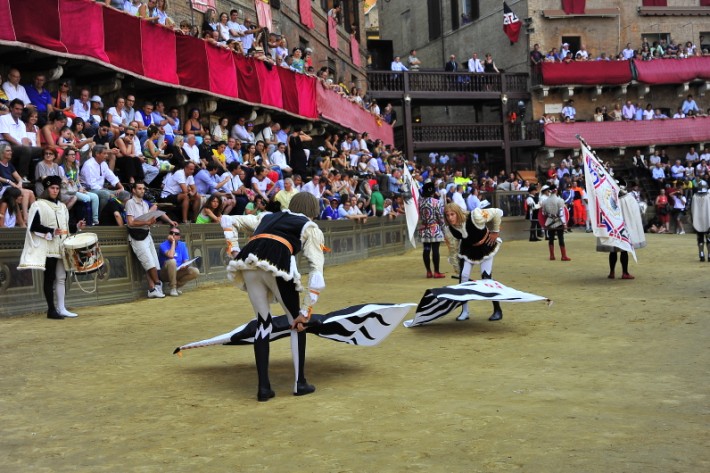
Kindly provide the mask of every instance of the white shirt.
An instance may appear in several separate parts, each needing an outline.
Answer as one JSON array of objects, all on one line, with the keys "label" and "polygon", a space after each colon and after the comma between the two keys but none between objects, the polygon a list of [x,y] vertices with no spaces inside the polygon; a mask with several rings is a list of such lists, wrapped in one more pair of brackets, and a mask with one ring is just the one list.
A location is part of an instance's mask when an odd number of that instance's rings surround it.
[{"label": "white shirt", "polygon": [[468,210],[471,211],[481,206],[481,202],[479,198],[475,195],[472,193],[467,197],[466,201]]},{"label": "white shirt", "polygon": [[285,170],[290,172],[292,170],[290,166],[288,166],[285,154],[277,150],[272,153],[270,159],[272,164],[278,166],[280,169]]},{"label": "white shirt", "polygon": [[470,58],[468,62],[468,68],[469,72],[481,73],[484,72],[484,68],[479,58]]},{"label": "white shirt", "polygon": [[[229,39],[236,41],[241,41],[242,37],[238,34],[246,30],[246,27],[240,23],[231,21],[227,21],[227,26],[229,30]],[[238,33],[235,35],[231,33]]]},{"label": "white shirt", "polygon": [[394,60],[391,64],[391,70],[394,71],[408,71],[408,69],[405,65],[400,62]]},{"label": "white shirt", "polygon": [[229,179],[222,188],[223,191],[228,192],[236,192],[239,188],[243,187],[243,183],[238,175],[236,176],[232,175],[231,172],[226,172],[221,175],[219,180],[220,182],[226,179]]},{"label": "white shirt", "polygon": [[2,87],[8,97],[9,101],[16,99],[22,100],[25,106],[30,104],[30,100],[27,94],[25,89],[23,85],[18,84],[17,86],[12,85],[8,80],[2,84]]},{"label": "white shirt", "polygon": [[435,152],[431,152],[429,155],[430,163],[432,164],[436,164],[437,159],[439,155]]},{"label": "white shirt", "polygon": [[449,157],[447,154],[443,154],[439,159],[440,163],[444,165],[448,162],[450,158]]},{"label": "white shirt", "polygon": [[90,111],[91,107],[89,102],[85,103],[85,104],[79,100],[76,100],[71,108],[76,116],[82,118],[86,122],[88,122],[91,116]]},{"label": "white shirt", "polygon": [[651,120],[654,118],[654,114],[655,114],[653,110],[644,110],[643,112],[644,120]]},{"label": "white shirt", "polygon": [[[23,139],[27,137],[25,122],[19,119],[15,121],[10,113],[5,114],[7,115],[0,116],[0,134],[6,133],[10,135],[20,144],[22,144]],[[0,143],[9,143],[1,135],[0,138]]]},{"label": "white shirt", "polygon": [[131,15],[136,16],[137,15],[140,4],[136,5],[135,6],[132,0],[125,0],[124,3],[123,10],[127,13]]},{"label": "white shirt", "polygon": [[624,49],[622,52],[623,58],[624,60],[628,60],[633,58],[634,56],[634,50],[632,49]]},{"label": "white shirt", "polygon": [[178,195],[183,193],[181,185],[184,184],[189,187],[195,184],[193,175],[186,178],[184,168],[166,176],[162,193],[160,197],[165,198],[174,195]]},{"label": "white shirt", "polygon": [[453,203],[457,204],[463,211],[467,211],[467,205],[461,193],[457,192],[453,192],[452,199]]},{"label": "white shirt", "polygon": [[256,184],[258,189],[263,193],[265,194],[267,191],[268,186],[273,183],[268,177],[264,177],[261,181],[256,177],[252,177],[251,181],[252,185]]},{"label": "white shirt", "polygon": [[319,185],[314,185],[313,179],[307,183],[302,186],[301,192],[307,192],[311,194],[317,198],[320,199],[322,195],[322,192]]},{"label": "white shirt", "polygon": [[260,140],[264,141],[266,145],[272,144],[273,138],[274,136],[273,131],[270,126],[268,126],[264,128],[255,136],[256,141]]},{"label": "white shirt", "polygon": [[186,142],[184,142],[182,148],[185,152],[190,160],[198,165],[200,164],[199,148],[198,145],[191,146]]},{"label": "white shirt", "polygon": [[108,117],[111,124],[115,126],[127,125],[127,114],[123,108],[120,113],[117,111],[116,107],[111,107],[107,112]]},{"label": "white shirt", "polygon": [[235,124],[232,128],[230,136],[233,138],[237,139],[244,143],[251,143],[250,136],[246,129],[246,127],[238,124]]},{"label": "white shirt", "polygon": [[104,188],[104,183],[107,181],[114,186],[119,183],[119,179],[110,169],[105,161],[99,164],[94,157],[91,157],[82,165],[80,173],[80,181],[84,187],[90,190],[99,190]]}]

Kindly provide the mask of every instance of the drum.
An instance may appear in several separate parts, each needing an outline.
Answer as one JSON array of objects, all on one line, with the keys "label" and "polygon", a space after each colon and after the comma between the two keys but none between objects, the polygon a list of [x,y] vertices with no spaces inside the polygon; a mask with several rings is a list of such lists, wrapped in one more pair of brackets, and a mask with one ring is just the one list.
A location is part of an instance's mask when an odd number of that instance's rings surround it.
[{"label": "drum", "polygon": [[93,233],[79,233],[65,239],[63,243],[64,253],[64,261],[67,270],[79,274],[89,274],[95,272],[105,264],[98,241],[97,235]]}]

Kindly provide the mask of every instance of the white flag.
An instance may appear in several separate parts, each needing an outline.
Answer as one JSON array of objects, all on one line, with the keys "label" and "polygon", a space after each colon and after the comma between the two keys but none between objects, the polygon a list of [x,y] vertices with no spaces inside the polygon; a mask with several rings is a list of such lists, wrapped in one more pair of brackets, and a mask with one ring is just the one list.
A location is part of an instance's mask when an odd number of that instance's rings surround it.
[{"label": "white flag", "polygon": [[608,173],[604,167],[596,158],[584,142],[580,140],[583,157],[586,188],[588,199],[588,206],[594,235],[600,239],[601,244],[616,247],[624,251],[630,252],[636,261],[636,255],[627,230],[619,202],[619,188],[615,180]]},{"label": "white flag", "polygon": [[414,248],[416,246],[414,235],[418,224],[419,216],[419,186],[417,181],[412,178],[407,163],[405,163],[403,171],[403,181],[402,190],[405,196],[405,214],[407,222],[409,238]]}]

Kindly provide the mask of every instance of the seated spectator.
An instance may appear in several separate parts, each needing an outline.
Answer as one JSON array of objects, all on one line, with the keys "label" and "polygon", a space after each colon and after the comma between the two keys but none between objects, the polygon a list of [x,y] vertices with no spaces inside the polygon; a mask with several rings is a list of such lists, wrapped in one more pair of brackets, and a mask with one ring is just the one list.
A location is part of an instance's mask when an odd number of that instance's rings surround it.
[{"label": "seated spectator", "polygon": [[213,194],[208,196],[195,221],[196,224],[220,223],[222,215],[222,199],[219,195]]},{"label": "seated spectator", "polygon": [[114,143],[118,152],[116,154],[117,172],[123,182],[133,183],[137,181],[143,181],[152,182],[158,174],[158,167],[147,165],[144,170],[144,160],[145,158],[141,152],[140,148],[136,149],[134,140],[136,133],[135,129],[131,127],[127,127],[124,134],[118,137]]},{"label": "seated spectator", "polygon": [[0,145],[0,196],[10,188],[17,188],[21,193],[21,197],[22,217],[24,222],[28,222],[28,209],[35,200],[35,196],[32,191],[23,187],[23,181],[13,164],[11,163],[13,154],[11,146],[6,143]]},{"label": "seated spectator", "polygon": [[127,191],[123,190],[117,192],[116,195],[111,196],[107,202],[106,206],[102,209],[99,218],[100,225],[105,226],[115,226],[122,227],[127,223],[125,205],[131,198],[131,194]]},{"label": "seated spectator", "polygon": [[654,120],[659,120],[668,119],[668,116],[663,113],[660,108],[656,108],[658,109],[655,109],[653,117]]},{"label": "seated spectator", "polygon": [[164,282],[168,282],[171,288],[170,295],[176,297],[182,294],[181,288],[188,282],[195,279],[199,276],[199,269],[192,266],[181,266],[190,259],[187,246],[181,239],[181,231],[176,225],[170,228],[166,241],[161,243],[158,255],[161,269],[160,272],[160,279]]},{"label": "seated spectator", "polygon": [[[38,163],[35,172],[35,194],[40,195],[44,192],[45,188],[42,182],[46,177],[53,176],[57,176],[61,178],[61,183],[62,189],[67,189],[67,179],[57,163],[57,154],[56,150],[49,148],[45,148],[43,155],[43,160]],[[66,205],[69,210],[73,207],[77,200],[75,195],[67,192],[62,192],[60,195],[62,202]]]},{"label": "seated spectator", "polygon": [[230,213],[239,215],[243,214],[247,204],[254,199],[254,192],[247,188],[244,183],[247,179],[245,170],[237,163],[233,162],[228,165],[228,172],[223,174],[219,179],[226,182],[219,189],[232,199],[233,211]]},{"label": "seated spectator", "polygon": [[128,125],[128,117],[125,108],[125,99],[119,95],[116,99],[113,107],[109,108],[106,114],[106,119],[110,124],[112,133],[116,136],[120,135],[123,131],[124,127]]},{"label": "seated spectator", "polygon": [[255,194],[260,195],[264,200],[266,202],[270,201],[272,196],[279,190],[278,186],[274,186],[275,182],[268,178],[266,174],[268,170],[262,166],[256,166],[254,169],[254,175],[251,180],[251,188]]},{"label": "seated spectator", "polygon": [[321,220],[338,220],[340,217],[338,208],[339,204],[339,199],[334,196],[330,198],[329,205],[325,206],[319,218]]},{"label": "seated spectator", "polygon": [[158,127],[160,134],[160,142],[166,141],[168,145],[172,145],[175,135],[173,126],[175,125],[173,118],[166,113],[164,102],[160,101],[155,101],[153,105],[153,111],[151,114],[151,122]]},{"label": "seated spectator", "polygon": [[147,0],[147,4],[143,4],[139,7],[138,11],[137,16],[142,19],[153,23],[157,23],[158,19],[157,6],[157,0]]},{"label": "seated spectator", "polygon": [[182,145],[182,149],[185,153],[187,157],[192,162],[199,166],[201,165],[200,151],[195,134],[187,134],[185,143]]},{"label": "seated spectator", "polygon": [[216,163],[220,168],[220,174],[227,171],[227,167],[225,151],[227,147],[227,143],[224,141],[219,141],[214,149],[212,149],[212,153],[211,162]]},{"label": "seated spectator", "polygon": [[253,201],[247,204],[244,213],[247,215],[258,215],[266,211],[266,202],[261,195],[256,195]]},{"label": "seated spectator", "polygon": [[45,74],[41,73],[37,73],[34,77],[32,85],[28,85],[25,89],[27,95],[31,103],[39,113],[39,121],[41,127],[46,121],[49,113],[54,110],[52,97],[48,90],[45,88],[46,80]]},{"label": "seated spectator", "polygon": [[213,161],[213,156],[212,137],[208,134],[204,134],[202,143],[198,146],[200,159],[200,166],[198,167],[206,168],[207,164]]},{"label": "seated spectator", "polygon": [[284,210],[288,209],[289,204],[293,196],[299,192],[298,189],[295,188],[293,179],[288,177],[283,180],[284,184],[283,189],[279,190],[274,197],[274,201],[275,201],[279,204],[281,209]]},{"label": "seated spectator", "polygon": [[62,195],[74,195],[78,201],[85,205],[89,204],[84,213],[84,217],[88,226],[90,221],[94,225],[99,225],[99,200],[98,195],[87,192],[81,184],[79,174],[79,151],[75,148],[71,147],[66,149],[62,161],[60,168],[62,178],[65,179],[62,189]]},{"label": "seated spectator", "polygon": [[167,15],[168,4],[168,0],[157,0],[155,11],[155,15],[157,16],[157,23],[166,27],[171,28],[174,26],[174,21]]},{"label": "seated spectator", "polygon": [[23,112],[24,104],[20,99],[14,99],[8,103],[10,113],[0,116],[0,144],[8,144],[11,148],[11,154],[15,168],[19,171],[22,181],[29,182],[30,171],[30,167],[32,160],[41,156],[41,149],[36,147],[31,147],[31,141],[27,136],[26,125],[20,118]]},{"label": "seated spectator", "polygon": [[124,0],[123,5],[123,10],[127,13],[132,16],[137,16],[138,14],[139,8],[143,2],[140,0]]},{"label": "seated spectator", "polygon": [[188,114],[188,118],[185,122],[183,129],[183,133],[186,135],[194,135],[198,145],[202,144],[203,138],[207,133],[203,127],[200,118],[200,111],[196,108],[192,108]]},{"label": "seated spectator", "polygon": [[[88,130],[92,128],[91,117],[90,90],[85,88],[81,89],[79,99],[74,101],[72,107],[72,111],[75,116],[82,119],[84,123],[88,125],[86,130],[87,136],[91,136],[95,133],[93,128],[90,132]],[[97,122],[95,128],[98,128],[98,122]]]},{"label": "seated spectator", "polygon": [[211,134],[214,139],[218,141],[223,141],[227,142],[229,138],[229,121],[228,117],[221,117],[211,130]]},{"label": "seated spectator", "polygon": [[678,107],[676,112],[673,116],[672,118],[675,119],[679,119],[686,118],[686,115],[683,113],[682,108],[683,107]]},{"label": "seated spectator", "polygon": [[103,110],[104,106],[101,98],[97,95],[93,95],[90,100],[90,119],[89,121],[93,124],[98,124],[99,127],[104,118]]},{"label": "seated spectator", "polygon": [[26,227],[26,222],[21,211],[21,205],[23,197],[20,189],[13,187],[7,186],[0,196],[0,228],[22,228]]},{"label": "seated spectator", "polygon": [[2,84],[3,91],[4,91],[8,101],[12,101],[16,99],[22,100],[23,107],[29,105],[31,102],[24,86],[20,85],[21,76],[19,70],[15,68],[13,68],[8,71],[7,81]]},{"label": "seated spectator", "polygon": [[81,168],[80,176],[82,185],[88,192],[96,194],[99,199],[99,212],[103,209],[111,196],[115,195],[116,191],[124,190],[122,185],[119,179],[108,166],[106,162],[109,153],[105,146],[97,144],[93,149],[93,157],[87,160]]},{"label": "seated spectator", "polygon": [[180,210],[183,223],[189,223],[189,212],[196,216],[198,214],[201,204],[201,199],[196,189],[193,175],[194,175],[197,166],[191,161],[186,163],[184,168],[176,170],[172,173],[166,176],[160,200],[169,203],[176,205]]},{"label": "seated spectator", "polygon": [[238,117],[237,121],[231,129],[230,136],[238,140],[243,144],[248,143],[253,143],[250,141],[250,137],[247,131],[247,122],[245,117]]},{"label": "seated spectator", "polygon": [[32,108],[24,108],[21,119],[25,123],[26,129],[26,135],[30,142],[32,147],[43,148],[43,140],[40,128],[37,126],[38,120],[38,112]]}]

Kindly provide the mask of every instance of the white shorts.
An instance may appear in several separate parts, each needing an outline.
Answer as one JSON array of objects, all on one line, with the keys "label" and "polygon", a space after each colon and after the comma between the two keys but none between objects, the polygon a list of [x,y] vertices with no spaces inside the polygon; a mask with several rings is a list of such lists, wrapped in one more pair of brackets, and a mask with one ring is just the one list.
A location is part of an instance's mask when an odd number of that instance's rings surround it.
[{"label": "white shorts", "polygon": [[143,240],[134,240],[129,235],[129,242],[134,253],[144,269],[147,271],[153,268],[159,269],[160,266],[158,256],[151,235],[147,235],[149,236]]}]

